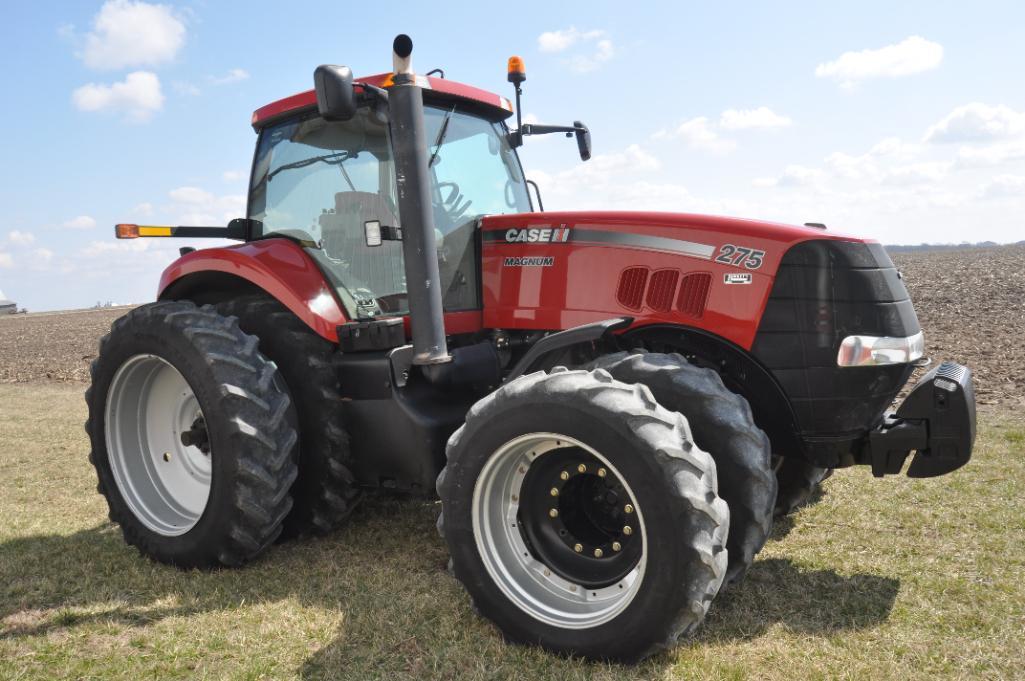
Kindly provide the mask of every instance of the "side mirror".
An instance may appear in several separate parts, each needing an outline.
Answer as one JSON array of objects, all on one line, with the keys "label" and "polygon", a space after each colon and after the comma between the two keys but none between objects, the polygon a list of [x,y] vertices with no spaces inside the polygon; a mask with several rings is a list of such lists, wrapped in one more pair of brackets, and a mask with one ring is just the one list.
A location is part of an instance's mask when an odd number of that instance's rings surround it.
[{"label": "side mirror", "polygon": [[322,65],[317,67],[314,73],[314,81],[319,114],[328,121],[346,121],[354,118],[357,108],[352,71],[348,66]]},{"label": "side mirror", "polygon": [[590,133],[588,127],[579,121],[574,121],[576,139],[581,160],[586,161],[591,158],[592,150]]}]

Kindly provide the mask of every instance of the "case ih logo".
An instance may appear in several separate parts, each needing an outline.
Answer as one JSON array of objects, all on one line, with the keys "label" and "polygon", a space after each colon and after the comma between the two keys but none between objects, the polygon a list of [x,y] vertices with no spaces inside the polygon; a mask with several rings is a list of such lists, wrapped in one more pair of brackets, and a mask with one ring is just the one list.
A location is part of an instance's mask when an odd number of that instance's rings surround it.
[{"label": "case ih logo", "polygon": [[570,241],[571,230],[564,226],[553,228],[512,228],[506,231],[505,236],[506,243],[564,243]]}]

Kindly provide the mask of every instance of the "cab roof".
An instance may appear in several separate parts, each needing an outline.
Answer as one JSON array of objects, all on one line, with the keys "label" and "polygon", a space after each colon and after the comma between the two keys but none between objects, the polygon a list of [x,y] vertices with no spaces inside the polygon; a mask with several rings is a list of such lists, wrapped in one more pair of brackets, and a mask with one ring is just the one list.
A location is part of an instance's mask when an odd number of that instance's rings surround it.
[{"label": "cab roof", "polygon": [[[425,101],[446,101],[461,100],[479,110],[487,117],[502,121],[513,113],[513,107],[509,100],[499,95],[468,85],[446,79],[427,76],[417,76],[417,84],[424,88]],[[316,108],[316,95],[313,89],[274,101],[258,109],[252,115],[252,127],[258,131],[271,122],[304,110]],[[384,73],[356,79],[355,84],[363,83],[379,87],[387,88],[391,86],[393,73]]]}]

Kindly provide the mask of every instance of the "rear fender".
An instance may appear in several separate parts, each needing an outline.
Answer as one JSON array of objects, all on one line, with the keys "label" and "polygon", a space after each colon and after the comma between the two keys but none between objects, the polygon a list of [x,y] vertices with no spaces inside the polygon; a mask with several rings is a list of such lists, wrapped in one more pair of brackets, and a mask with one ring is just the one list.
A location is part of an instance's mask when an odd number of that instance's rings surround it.
[{"label": "rear fender", "polygon": [[300,246],[287,239],[273,238],[232,246],[198,250],[185,254],[165,269],[160,280],[158,299],[165,300],[189,299],[200,303],[213,302],[227,294],[236,295],[251,290],[263,291],[278,300],[320,336],[334,343],[338,341],[337,326],[349,321],[332,288],[328,285],[316,264]]}]

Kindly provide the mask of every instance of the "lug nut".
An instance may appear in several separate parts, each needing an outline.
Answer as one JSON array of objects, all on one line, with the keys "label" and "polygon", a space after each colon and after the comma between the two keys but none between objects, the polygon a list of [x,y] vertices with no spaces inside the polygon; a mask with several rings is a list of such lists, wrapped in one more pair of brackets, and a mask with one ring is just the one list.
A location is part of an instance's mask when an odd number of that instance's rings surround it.
[{"label": "lug nut", "polygon": [[570,475],[567,471],[563,471],[562,473],[561,471],[560,478],[563,480],[567,480],[571,476]]},{"label": "lug nut", "polygon": [[578,543],[577,542],[574,546],[574,548],[575,552],[580,553],[582,552],[583,548],[582,544]]},{"label": "lug nut", "polygon": [[619,552],[621,550],[622,546],[618,541],[612,543],[612,547],[615,552]]},{"label": "lug nut", "polygon": [[624,512],[628,514],[629,514],[633,513],[634,509],[634,507],[630,504],[626,504],[624,508]]},{"label": "lug nut", "polygon": [[512,501],[514,502],[518,502],[518,495],[514,494],[511,497]]},{"label": "lug nut", "polygon": [[628,535],[626,536],[632,535],[633,531],[632,527],[628,525],[623,527],[623,534]]},{"label": "lug nut", "polygon": [[559,490],[557,488],[553,487],[550,491],[550,495],[556,498],[559,494]]},{"label": "lug nut", "polygon": [[556,518],[559,514],[557,509],[555,508],[551,508],[549,512],[549,516],[552,518]]},{"label": "lug nut", "polygon": [[587,469],[586,465],[582,463],[578,465],[577,469],[579,473],[585,473]]},{"label": "lug nut", "polygon": [[594,557],[596,558],[600,558],[603,556],[603,552],[601,548],[596,548],[594,551]]},{"label": "lug nut", "polygon": [[170,462],[171,458],[171,454],[168,452],[164,452],[162,457],[165,462]]},{"label": "lug nut", "polygon": [[597,472],[598,476],[602,478],[606,477],[607,473],[606,469],[604,468],[599,468]]}]

